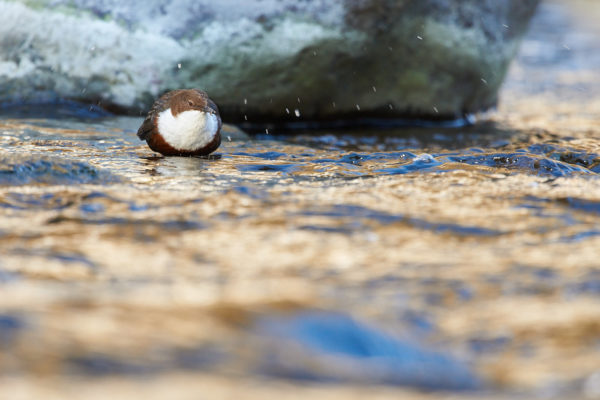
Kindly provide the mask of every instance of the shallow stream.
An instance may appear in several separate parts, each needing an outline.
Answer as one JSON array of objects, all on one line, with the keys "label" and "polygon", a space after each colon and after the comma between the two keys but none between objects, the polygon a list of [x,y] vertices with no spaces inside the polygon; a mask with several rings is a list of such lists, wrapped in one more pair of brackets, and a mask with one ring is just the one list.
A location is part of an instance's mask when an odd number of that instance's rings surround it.
[{"label": "shallow stream", "polygon": [[213,397],[276,398],[438,398],[440,391],[456,396],[505,398],[538,397],[600,398],[600,31],[591,21],[600,11],[593,1],[545,2],[507,79],[499,109],[470,126],[451,128],[346,129],[285,133],[272,131],[250,137],[227,125],[224,142],[216,154],[203,158],[159,158],[134,136],[141,118],[111,116],[74,104],[4,108],[0,122],[0,371],[0,398],[60,398],[105,397],[190,398],[201,392]]}]

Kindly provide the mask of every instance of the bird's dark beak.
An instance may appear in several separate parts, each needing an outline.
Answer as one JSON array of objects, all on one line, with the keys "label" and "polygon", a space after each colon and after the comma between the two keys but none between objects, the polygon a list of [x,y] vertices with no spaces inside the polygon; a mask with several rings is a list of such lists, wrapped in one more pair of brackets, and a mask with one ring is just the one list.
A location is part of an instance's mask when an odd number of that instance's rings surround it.
[{"label": "bird's dark beak", "polygon": [[212,114],[216,114],[215,110],[214,110],[211,108],[207,106],[203,108],[202,111],[206,113]]}]

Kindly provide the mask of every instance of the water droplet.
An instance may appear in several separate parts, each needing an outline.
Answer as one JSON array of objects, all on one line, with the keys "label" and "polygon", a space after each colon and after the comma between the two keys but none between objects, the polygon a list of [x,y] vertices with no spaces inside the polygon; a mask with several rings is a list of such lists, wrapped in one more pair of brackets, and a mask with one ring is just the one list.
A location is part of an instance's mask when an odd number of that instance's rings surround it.
[{"label": "water droplet", "polygon": [[377,90],[375,86],[372,86],[373,91],[376,92],[377,92]]},{"label": "water droplet", "polygon": [[317,52],[315,51],[313,51],[313,55],[316,56],[317,54]]},{"label": "water droplet", "polygon": [[244,98],[244,104],[247,104],[247,98]]},{"label": "water droplet", "polygon": [[297,99],[298,103],[301,103],[301,101],[299,97]]},{"label": "water droplet", "polygon": [[487,85],[488,84],[487,80],[486,80],[483,78],[481,78],[481,81],[485,84]]},{"label": "water droplet", "polygon": [[389,104],[389,108],[392,109],[393,109],[393,105],[391,104]]},{"label": "water droplet", "polygon": [[247,121],[248,120],[247,115],[244,115],[244,119]]},{"label": "water droplet", "polygon": [[355,105],[357,110],[360,111],[360,106],[357,104]]},{"label": "water droplet", "polygon": [[182,65],[181,63],[178,63],[177,66],[178,69],[181,69]]},{"label": "water droplet", "polygon": [[502,26],[507,29],[510,27],[506,24],[503,24]]},{"label": "water droplet", "polygon": [[433,109],[435,113],[439,113],[439,111],[437,107],[435,106],[434,105]]},{"label": "water droplet", "polygon": [[228,135],[227,138],[227,139],[230,143],[232,141],[231,136]]},{"label": "water droplet", "polygon": [[423,38],[421,36],[417,35],[417,39],[419,40],[423,40]]},{"label": "water droplet", "polygon": [[295,109],[294,112],[296,116],[296,117],[300,117],[301,113],[300,115],[300,111],[299,109]]},{"label": "water droplet", "polygon": [[336,107],[336,103],[334,102],[332,102],[333,107],[335,108]]},{"label": "water droplet", "polygon": [[90,52],[91,50],[92,52],[96,50],[96,47],[95,46],[91,46],[90,48]]},{"label": "water droplet", "polygon": [[265,132],[268,136],[269,132],[269,129],[267,128],[266,127]]},{"label": "water droplet", "polygon": [[290,114],[290,110],[286,107],[286,109],[285,109],[287,114]]}]

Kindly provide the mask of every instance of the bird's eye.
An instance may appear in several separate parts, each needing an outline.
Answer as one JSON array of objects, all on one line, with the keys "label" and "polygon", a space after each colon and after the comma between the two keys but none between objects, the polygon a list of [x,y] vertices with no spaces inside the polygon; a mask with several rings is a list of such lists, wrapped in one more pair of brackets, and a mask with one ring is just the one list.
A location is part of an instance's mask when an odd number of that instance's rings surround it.
[{"label": "bird's eye", "polygon": [[189,106],[193,106],[194,104],[192,100],[188,100],[188,102]]}]

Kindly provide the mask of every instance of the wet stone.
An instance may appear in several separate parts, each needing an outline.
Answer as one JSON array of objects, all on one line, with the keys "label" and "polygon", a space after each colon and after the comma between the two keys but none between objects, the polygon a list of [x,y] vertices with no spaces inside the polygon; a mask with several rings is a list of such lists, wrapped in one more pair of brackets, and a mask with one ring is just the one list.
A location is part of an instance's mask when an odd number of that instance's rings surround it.
[{"label": "wet stone", "polygon": [[[41,100],[80,100],[92,105],[89,110],[74,106],[69,116],[92,117],[99,99],[105,107],[134,114],[151,105],[151,99],[168,89],[199,86],[206,89],[228,120],[260,127],[261,132],[273,125],[308,127],[330,121],[330,127],[361,123],[372,124],[400,117],[416,120],[420,117],[463,121],[466,114],[495,106],[500,85],[539,0],[504,0],[500,3],[492,0],[423,0],[398,3],[381,0],[342,3],[250,0],[238,3],[182,0],[165,7],[161,1],[132,0],[126,6],[115,8],[108,2],[91,2],[84,0],[37,0],[2,4],[6,23],[0,27],[0,36],[6,37],[0,56],[5,61],[2,66],[0,102],[9,104],[24,100],[35,103]],[[70,54],[69,68],[59,68],[61,54]],[[16,43],[28,43],[16,57],[12,50]],[[145,69],[153,74],[138,74]],[[22,24],[8,25],[18,19]],[[20,59],[26,59],[26,66],[20,64]],[[508,22],[510,29],[501,28]]]}]

